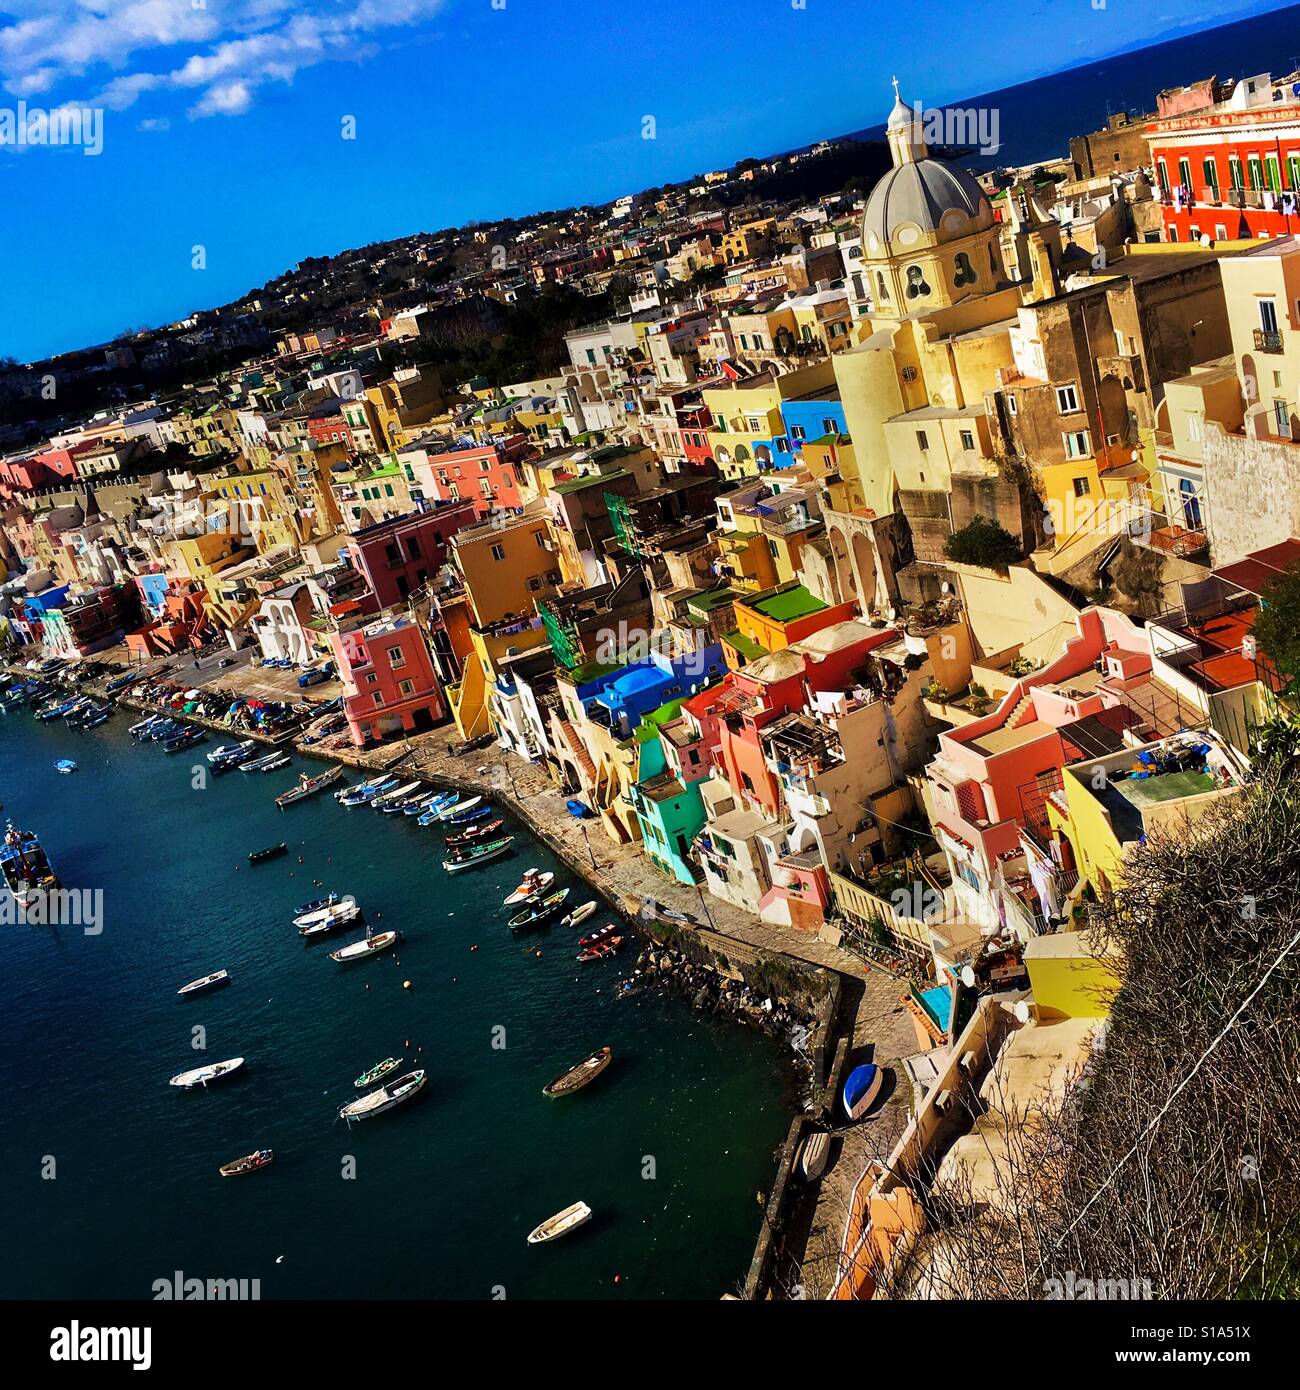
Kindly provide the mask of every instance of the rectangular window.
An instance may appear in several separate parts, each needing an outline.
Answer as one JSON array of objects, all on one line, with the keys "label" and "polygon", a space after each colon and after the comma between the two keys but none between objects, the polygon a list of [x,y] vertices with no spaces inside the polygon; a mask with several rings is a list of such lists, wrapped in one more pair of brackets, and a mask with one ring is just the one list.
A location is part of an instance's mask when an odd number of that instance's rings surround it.
[{"label": "rectangular window", "polygon": [[399,669],[405,666],[406,662],[406,656],[404,651],[400,646],[396,646],[389,649],[388,654],[390,667],[393,669]]},{"label": "rectangular window", "polygon": [[1266,155],[1266,174],[1268,187],[1275,192],[1281,191],[1282,183],[1280,165],[1278,158],[1275,154]]},{"label": "rectangular window", "polygon": [[1265,298],[1259,300],[1259,310],[1261,327],[1266,334],[1276,334],[1278,330],[1278,322],[1275,300]]},{"label": "rectangular window", "polygon": [[1262,165],[1259,156],[1253,154],[1248,156],[1247,163],[1249,186],[1250,190],[1261,190],[1264,186],[1264,181]]},{"label": "rectangular window", "polygon": [[497,562],[505,560],[505,550],[503,545],[499,544],[492,544],[491,551],[492,558]]},{"label": "rectangular window", "polygon": [[1191,171],[1190,160],[1186,158],[1180,158],[1178,162],[1179,177],[1181,185],[1190,192],[1192,187]]},{"label": "rectangular window", "polygon": [[400,694],[405,698],[410,698],[414,692],[414,683],[410,680],[402,680],[399,685]]},{"label": "rectangular window", "polygon": [[1091,453],[1089,431],[1069,431],[1063,436],[1065,447],[1066,457],[1073,459],[1089,457]]},{"label": "rectangular window", "polygon": [[1069,385],[1056,388],[1056,396],[1058,413],[1063,414],[1079,413],[1079,403],[1075,383]]},{"label": "rectangular window", "polygon": [[545,549],[547,544],[547,537],[545,532],[539,530],[534,533],[534,538],[538,548]]},{"label": "rectangular window", "polygon": [[1203,161],[1203,174],[1206,186],[1212,197],[1217,200],[1219,192],[1219,182],[1217,161],[1212,157],[1206,157]]},{"label": "rectangular window", "polygon": [[1244,188],[1243,174],[1240,158],[1234,154],[1229,154],[1229,169],[1230,187],[1236,191]]},{"label": "rectangular window", "polygon": [[1157,168],[1158,182],[1160,187],[1163,192],[1168,193],[1170,185],[1166,160],[1162,157],[1157,160]]},{"label": "rectangular window", "polygon": [[1201,442],[1203,435],[1203,428],[1201,416],[1190,413],[1186,417],[1186,422],[1188,439],[1193,442]]},{"label": "rectangular window", "polygon": [[1084,477],[1078,477],[1073,480],[1073,488],[1075,497],[1083,497],[1089,495],[1090,491],[1090,483],[1088,478]]},{"label": "rectangular window", "polygon": [[928,438],[926,432],[922,430],[917,430],[916,435],[917,445],[921,452],[928,452]]},{"label": "rectangular window", "polygon": [[973,451],[975,447],[975,441],[973,432],[969,430],[961,430],[960,435],[961,447],[967,451]]},{"label": "rectangular window", "polygon": [[1285,399],[1275,399],[1273,404],[1275,431],[1279,436],[1289,438],[1291,433],[1288,403]]},{"label": "rectangular window", "polygon": [[1300,153],[1293,153],[1287,155],[1287,185],[1290,190],[1300,190]]}]

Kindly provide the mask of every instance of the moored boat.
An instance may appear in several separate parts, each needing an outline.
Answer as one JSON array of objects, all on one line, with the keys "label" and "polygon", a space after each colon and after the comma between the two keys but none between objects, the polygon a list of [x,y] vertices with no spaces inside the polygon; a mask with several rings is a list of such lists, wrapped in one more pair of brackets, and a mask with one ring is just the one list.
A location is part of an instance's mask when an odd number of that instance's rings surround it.
[{"label": "moored boat", "polygon": [[31,905],[40,894],[59,888],[60,882],[34,832],[18,830],[11,821],[6,823],[3,841],[0,845],[0,875],[19,906],[25,908]]},{"label": "moored boat", "polygon": [[299,905],[294,910],[295,919],[305,915],[333,905],[340,900],[340,895],[332,892],[323,896]]},{"label": "moored boat", "polygon": [[282,842],[250,853],[247,860],[251,864],[258,864],[288,853],[288,845]]},{"label": "moored boat", "polygon": [[592,1217],[592,1210],[584,1201],[578,1201],[539,1224],[527,1237],[527,1244],[540,1244],[559,1238],[571,1232],[587,1222]]},{"label": "moored boat", "polygon": [[179,1073],[171,1078],[169,1084],[175,1087],[190,1088],[197,1086],[205,1086],[214,1081],[225,1078],[242,1069],[246,1063],[244,1057],[237,1057],[229,1060]]},{"label": "moored boat", "polygon": [[542,894],[553,883],[555,876],[553,872],[543,872],[530,866],[525,872],[523,879],[513,892],[504,899],[504,907],[528,902]]},{"label": "moored boat", "polygon": [[467,799],[458,798],[454,801],[443,807],[439,814],[439,819],[445,822],[454,822],[455,818],[481,805],[483,801],[482,795],[478,795]]},{"label": "moored boat", "polygon": [[511,835],[495,841],[490,841],[475,847],[452,859],[442,861],[446,872],[455,873],[471,869],[508,853],[514,840]]},{"label": "moored boat", "polygon": [[309,939],[327,935],[358,920],[361,914],[361,908],[349,899],[319,912],[308,914],[295,920],[299,935]]},{"label": "moored boat", "polygon": [[206,760],[210,763],[216,763],[234,756],[241,751],[255,747],[255,740],[249,739],[238,743],[221,745],[206,754]]},{"label": "moored boat", "polygon": [[874,1064],[869,1063],[854,1068],[845,1080],[842,1092],[842,1102],[845,1112],[851,1120],[860,1119],[868,1111],[879,1095],[884,1079],[882,1069]]},{"label": "moored boat", "polygon": [[208,736],[204,730],[197,728],[189,728],[163,741],[163,753],[170,755],[179,753],[206,741]]},{"label": "moored boat", "polygon": [[367,958],[393,946],[401,939],[401,932],[394,930],[370,936],[330,953],[330,959],[339,963],[346,963]]},{"label": "moored boat", "polygon": [[334,794],[341,805],[349,806],[367,803],[397,786],[397,779],[385,777],[346,788]]},{"label": "moored boat", "polygon": [[592,915],[598,910],[598,903],[593,900],[582,904],[572,910],[561,919],[558,925],[564,927],[575,928]]},{"label": "moored boat", "polygon": [[199,978],[180,988],[177,992],[178,996],[184,996],[202,993],[222,986],[229,983],[230,977],[227,970],[223,969]]},{"label": "moored boat", "polygon": [[339,779],[344,774],[342,765],[335,766],[314,777],[304,773],[300,775],[299,785],[275,797],[276,805],[282,809],[287,806],[318,794]]},{"label": "moored boat", "polygon": [[555,915],[568,897],[570,889],[565,888],[549,895],[538,902],[510,918],[508,924],[512,931],[524,930],[548,920]]},{"label": "moored boat", "polygon": [[272,1149],[262,1149],[221,1166],[218,1173],[224,1177],[244,1175],[258,1170],[271,1164],[274,1156]]},{"label": "moored boat", "polygon": [[350,1122],[354,1119],[368,1119],[385,1112],[411,1099],[421,1091],[427,1079],[427,1073],[423,1069],[410,1072],[339,1108],[339,1116]]},{"label": "moored boat", "polygon": [[372,809],[381,810],[391,804],[404,801],[415,792],[419,790],[421,784],[417,781],[413,781],[401,786],[397,787],[374,798],[371,802]]},{"label": "moored boat", "polygon": [[452,826],[460,826],[477,820],[486,818],[494,813],[494,807],[483,803],[483,797],[475,797],[440,813],[439,819]]},{"label": "moored boat", "polygon": [[622,942],[622,936],[614,935],[603,940],[594,945],[579,952],[575,958],[580,962],[589,962],[607,958],[615,954]]},{"label": "moored boat", "polygon": [[443,843],[450,849],[468,846],[483,840],[496,837],[504,826],[504,818],[499,818],[472,825],[461,831],[447,834]]},{"label": "moored boat", "polygon": [[263,773],[275,770],[288,764],[290,760],[289,756],[282,751],[277,750],[260,757],[251,760],[242,764],[240,771],[244,773]]},{"label": "moored boat", "polygon": [[588,948],[619,935],[623,929],[615,923],[609,923],[580,938],[578,944],[580,948]]},{"label": "moored boat", "polygon": [[612,1059],[612,1048],[605,1046],[595,1051],[581,1062],[571,1067],[543,1088],[543,1094],[552,1098],[571,1093],[589,1084],[608,1066]]},{"label": "moored boat", "polygon": [[402,1065],[403,1058],[388,1057],[383,1061],[370,1068],[354,1081],[355,1089],[364,1090],[378,1083]]}]

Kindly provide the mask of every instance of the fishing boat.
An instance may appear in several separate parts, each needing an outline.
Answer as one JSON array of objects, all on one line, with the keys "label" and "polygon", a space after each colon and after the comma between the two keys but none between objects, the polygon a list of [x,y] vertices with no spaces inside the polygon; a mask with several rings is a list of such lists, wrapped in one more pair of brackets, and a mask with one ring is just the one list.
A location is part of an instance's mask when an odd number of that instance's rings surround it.
[{"label": "fishing boat", "polygon": [[274,1156],[271,1149],[262,1149],[221,1166],[218,1173],[223,1177],[238,1176],[256,1171],[271,1164]]},{"label": "fishing boat", "polygon": [[539,896],[551,885],[555,877],[552,871],[543,872],[530,866],[525,872],[523,879],[513,892],[504,899],[504,907],[525,903]]},{"label": "fishing boat", "polygon": [[80,722],[79,727],[86,732],[101,726],[111,718],[113,711],[111,707],[105,706],[104,707],[94,708],[87,713]]},{"label": "fishing boat", "polygon": [[335,793],[336,798],[342,805],[349,806],[367,803],[395,787],[397,783],[395,778],[384,778],[351,786]]},{"label": "fishing boat", "polygon": [[288,756],[279,750],[272,752],[244,763],[239,770],[244,773],[263,773],[285,765],[289,762]]},{"label": "fishing boat", "polygon": [[69,774],[74,773],[78,770],[78,766],[75,761],[68,759],[61,759],[56,761],[54,765],[56,770],[61,774]]},{"label": "fishing boat", "polygon": [[67,700],[57,699],[37,711],[35,716],[38,721],[45,722],[51,722],[62,719],[75,708],[78,702],[74,700]]},{"label": "fishing boat", "polygon": [[854,1068],[845,1080],[842,1092],[842,1102],[846,1113],[852,1121],[862,1118],[878,1097],[883,1081],[883,1070],[876,1065],[868,1063]]},{"label": "fishing boat", "polygon": [[572,1093],[590,1083],[608,1066],[612,1059],[612,1049],[606,1046],[597,1050],[578,1064],[570,1068],[543,1088],[543,1094],[552,1098]]},{"label": "fishing boat", "polygon": [[504,825],[504,819],[498,818],[493,820],[476,823],[461,831],[447,834],[444,843],[449,849],[467,846],[485,839],[496,837]]},{"label": "fishing boat", "polygon": [[483,801],[483,796],[479,795],[463,800],[458,799],[444,807],[439,814],[439,819],[445,822],[457,823],[457,818],[481,805]]},{"label": "fishing boat", "polygon": [[566,888],[553,893],[509,919],[508,925],[512,931],[525,930],[542,923],[555,915],[568,897],[570,889]]},{"label": "fishing boat", "polygon": [[426,1083],[427,1075],[423,1069],[407,1073],[392,1082],[378,1088],[340,1108],[339,1116],[350,1122],[355,1119],[368,1119],[392,1109],[417,1095]]},{"label": "fishing boat", "polygon": [[317,913],[308,914],[304,917],[296,920],[299,935],[309,939],[327,935],[356,921],[361,915],[361,907],[350,901],[337,904],[333,907]]},{"label": "fishing boat", "polygon": [[459,826],[489,817],[495,813],[495,808],[488,804],[476,804],[482,802],[482,797],[476,797],[454,808],[449,816],[445,810],[440,816],[448,825]]},{"label": "fishing boat", "polygon": [[575,928],[592,915],[598,910],[598,903],[593,900],[580,905],[574,909],[561,919],[558,925],[562,927]]},{"label": "fishing boat", "polygon": [[205,1086],[211,1082],[227,1077],[243,1068],[245,1064],[244,1057],[237,1057],[229,1060],[183,1072],[171,1077],[169,1084],[175,1087],[190,1088],[197,1086]]},{"label": "fishing boat", "polygon": [[241,768],[256,757],[256,747],[252,746],[229,754],[211,765],[210,770],[212,776],[222,776],[230,772]]},{"label": "fishing boat", "polygon": [[339,963],[347,963],[368,958],[395,945],[401,938],[401,932],[394,930],[370,936],[330,953],[330,959]]},{"label": "fishing boat", "polygon": [[339,901],[340,895],[336,893],[330,893],[323,896],[299,905],[294,910],[295,919],[299,918],[306,914],[311,913],[330,906]]},{"label": "fishing boat", "polygon": [[129,727],[128,732],[133,738],[139,738],[144,735],[157,718],[157,716],[148,716]]},{"label": "fishing boat", "polygon": [[433,809],[441,809],[446,794],[436,793],[432,795],[422,794],[412,798],[403,806],[403,815],[412,817],[424,814]]},{"label": "fishing boat", "polygon": [[228,983],[230,979],[228,970],[222,969],[195,980],[177,990],[178,997],[202,993],[222,986]]},{"label": "fishing boat", "polygon": [[148,742],[161,742],[173,737],[182,731],[182,726],[170,718],[162,720],[151,729],[147,735]]},{"label": "fishing boat", "polygon": [[807,1136],[801,1146],[798,1161],[798,1165],[806,1180],[814,1181],[820,1177],[824,1171],[829,1153],[831,1135],[826,1131],[814,1131]]},{"label": "fishing boat", "polygon": [[513,842],[513,836],[507,836],[498,840],[490,841],[478,846],[473,847],[454,858],[442,861],[444,869],[452,874],[473,868],[508,853]]},{"label": "fishing boat", "polygon": [[201,729],[188,729],[162,742],[164,754],[177,754],[201,743],[206,741],[208,735]]},{"label": "fishing boat", "polygon": [[401,802],[418,790],[421,784],[417,781],[413,781],[385,793],[373,799],[371,803],[373,809],[380,810],[392,803]]},{"label": "fishing boat", "polygon": [[289,848],[286,843],[282,842],[250,853],[248,857],[248,862],[253,865],[262,863],[287,853]]},{"label": "fishing boat", "polygon": [[615,954],[622,941],[622,937],[618,934],[605,939],[598,943],[579,952],[575,958],[580,962],[589,962],[606,958]]},{"label": "fishing boat", "polygon": [[578,944],[580,948],[588,948],[620,935],[623,929],[618,924],[609,923],[580,938]]},{"label": "fishing boat", "polygon": [[242,751],[256,747],[255,740],[248,739],[239,743],[221,745],[206,754],[206,760],[211,764],[217,763],[233,757]]},{"label": "fishing boat", "polygon": [[355,1080],[354,1085],[356,1089],[361,1090],[367,1089],[382,1080],[402,1065],[403,1058],[389,1057],[364,1072]]},{"label": "fishing boat", "polygon": [[275,798],[276,803],[281,809],[298,801],[314,796],[338,780],[344,774],[342,765],[335,766],[314,777],[305,773],[300,775],[299,784],[295,787]]},{"label": "fishing boat", "polygon": [[18,830],[10,820],[6,825],[3,841],[0,845],[0,874],[19,907],[26,908],[36,902],[40,895],[60,887],[60,882],[34,832]]},{"label": "fishing boat", "polygon": [[554,1240],[568,1234],[587,1222],[592,1216],[591,1208],[584,1202],[578,1201],[539,1224],[527,1237],[527,1244],[539,1244]]},{"label": "fishing boat", "polygon": [[426,792],[422,789],[412,795],[394,800],[388,800],[376,807],[384,815],[405,815],[409,810],[414,814],[418,814],[421,802],[426,798]]}]

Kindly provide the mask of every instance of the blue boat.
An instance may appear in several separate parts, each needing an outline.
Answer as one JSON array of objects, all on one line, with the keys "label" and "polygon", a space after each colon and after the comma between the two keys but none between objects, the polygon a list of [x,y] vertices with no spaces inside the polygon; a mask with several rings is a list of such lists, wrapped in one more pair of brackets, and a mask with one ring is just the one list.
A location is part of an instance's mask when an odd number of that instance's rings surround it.
[{"label": "blue boat", "polygon": [[874,1064],[865,1064],[857,1067],[851,1072],[844,1083],[842,1101],[846,1113],[852,1121],[863,1117],[878,1097],[883,1081],[883,1070]]},{"label": "blue boat", "polygon": [[496,814],[495,808],[489,805],[484,805],[458,812],[444,818],[449,825],[458,826],[468,824]]},{"label": "blue boat", "polygon": [[75,773],[78,769],[77,763],[69,759],[60,759],[55,762],[54,766],[59,773],[66,774]]}]

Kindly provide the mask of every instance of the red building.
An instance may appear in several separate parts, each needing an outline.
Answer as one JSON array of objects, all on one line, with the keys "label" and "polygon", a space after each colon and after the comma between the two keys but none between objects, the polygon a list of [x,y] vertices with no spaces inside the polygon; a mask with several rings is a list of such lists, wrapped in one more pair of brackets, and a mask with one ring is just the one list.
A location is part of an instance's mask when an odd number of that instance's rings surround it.
[{"label": "red building", "polygon": [[536,453],[526,435],[519,434],[489,445],[440,453],[427,452],[422,462],[418,455],[426,446],[411,446],[408,457],[426,496],[443,501],[473,500],[480,519],[494,508],[521,509],[524,504],[517,464]]},{"label": "red building", "polygon": [[354,443],[350,427],[338,407],[334,406],[323,409],[322,413],[314,415],[308,420],[308,432],[315,444],[341,443],[350,453],[354,451]]},{"label": "red building", "polygon": [[1274,84],[1261,77],[1240,81],[1229,100],[1204,110],[1151,120],[1146,128],[1163,216],[1163,240],[1192,243],[1204,235],[1219,241],[1300,234],[1300,102],[1288,83]]},{"label": "red building", "polygon": [[356,569],[364,576],[381,609],[399,604],[436,574],[447,561],[450,538],[477,519],[478,509],[470,498],[462,501],[438,503],[431,511],[413,513],[368,527],[355,534],[350,544]]},{"label": "red building", "polygon": [[406,617],[390,615],[361,625],[340,628],[329,637],[335,662],[344,690],[344,707],[353,743],[359,747],[398,732],[418,732],[428,730],[445,717],[446,706],[422,631]]}]

